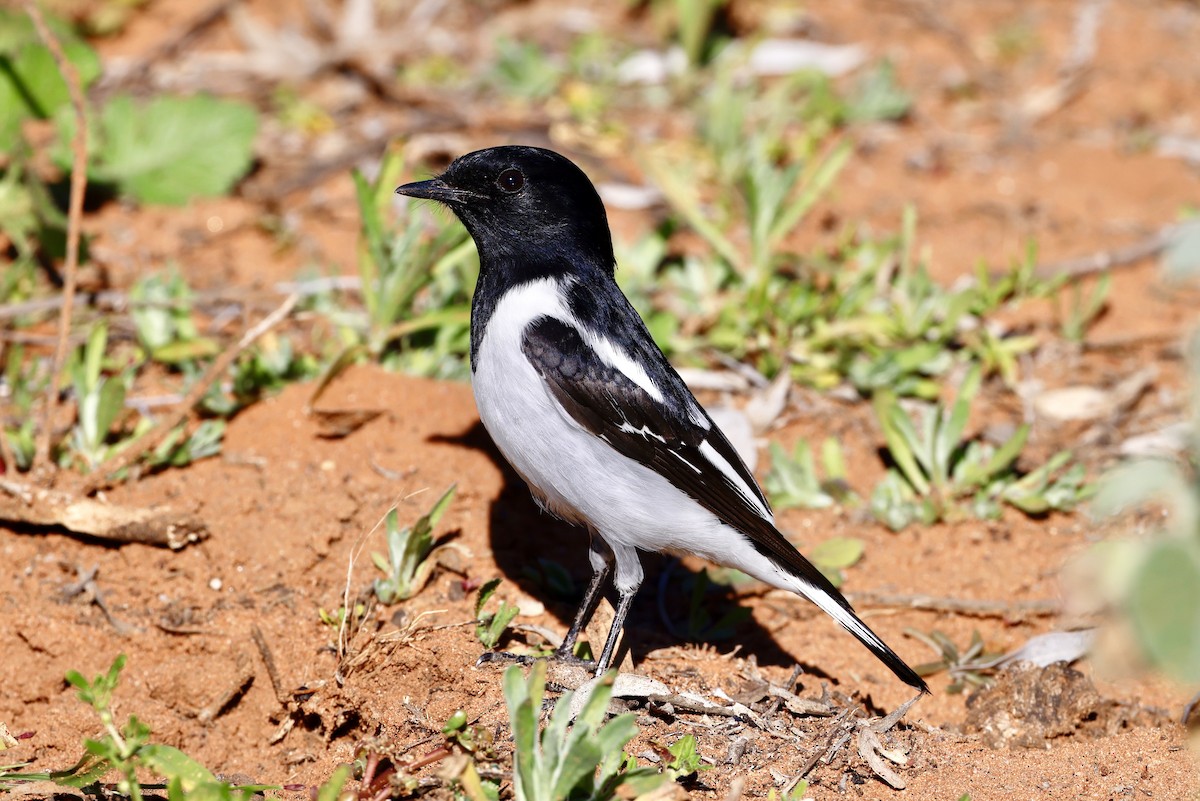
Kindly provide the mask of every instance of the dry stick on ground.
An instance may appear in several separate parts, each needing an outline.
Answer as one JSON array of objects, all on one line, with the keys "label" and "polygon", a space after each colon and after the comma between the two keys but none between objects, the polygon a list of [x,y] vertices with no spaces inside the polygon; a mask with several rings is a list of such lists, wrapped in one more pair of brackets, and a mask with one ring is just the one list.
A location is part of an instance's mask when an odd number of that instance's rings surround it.
[{"label": "dry stick on ground", "polygon": [[63,298],[58,325],[58,340],[53,359],[49,385],[43,397],[41,428],[38,434],[33,461],[33,469],[38,469],[49,461],[52,425],[57,407],[61,373],[66,354],[76,288],[83,203],[87,182],[87,125],[81,81],[73,64],[66,58],[59,41],[47,25],[35,0],[25,0],[24,8],[54,59],[58,69],[68,87],[72,107],[75,115],[76,129],[72,144],[73,154],[68,220]]},{"label": "dry stick on ground", "polygon": [[0,521],[39,528],[59,527],[74,533],[118,543],[134,542],[167,547],[176,550],[206,537],[208,532],[204,522],[185,513],[179,513],[166,506],[152,509],[114,505],[56,490],[33,487],[0,479]]},{"label": "dry stick on ground", "polygon": [[287,297],[282,304],[256,325],[246,331],[236,344],[216,358],[201,377],[196,382],[175,412],[161,420],[132,446],[101,463],[92,474],[84,478],[76,490],[82,497],[112,485],[114,474],[132,465],[157,446],[169,433],[186,420],[192,409],[203,397],[211,385],[217,381],[241,354],[260,337],[280,323],[288,316],[299,300],[298,296],[293,294]]},{"label": "dry stick on ground", "polygon": [[846,594],[855,605],[893,607],[945,612],[984,617],[1003,617],[1015,615],[1037,617],[1058,615],[1062,610],[1061,604],[1053,600],[1000,601],[938,597],[918,594],[914,595],[864,592]]},{"label": "dry stick on ground", "polygon": [[1160,253],[1170,244],[1178,230],[1178,225],[1166,225],[1150,236],[1126,246],[1095,252],[1089,255],[1039,265],[1036,269],[1036,275],[1043,279],[1064,276],[1072,278],[1108,271],[1118,267],[1129,266]]}]

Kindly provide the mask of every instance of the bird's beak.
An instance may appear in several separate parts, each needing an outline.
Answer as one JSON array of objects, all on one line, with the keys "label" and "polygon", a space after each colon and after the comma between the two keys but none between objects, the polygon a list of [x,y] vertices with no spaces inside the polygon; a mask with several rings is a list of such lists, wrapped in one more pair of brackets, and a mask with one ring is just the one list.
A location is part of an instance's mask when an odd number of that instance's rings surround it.
[{"label": "bird's beak", "polygon": [[435,178],[430,180],[410,183],[400,186],[394,191],[398,194],[416,198],[433,200],[452,205],[455,201],[463,202],[478,197],[476,193],[451,186],[440,178]]}]

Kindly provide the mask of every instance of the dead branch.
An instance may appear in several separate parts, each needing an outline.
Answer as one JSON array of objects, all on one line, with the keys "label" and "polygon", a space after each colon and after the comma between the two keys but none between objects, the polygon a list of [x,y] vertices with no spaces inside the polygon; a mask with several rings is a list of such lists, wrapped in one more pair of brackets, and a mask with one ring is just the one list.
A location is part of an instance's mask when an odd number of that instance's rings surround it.
[{"label": "dead branch", "polygon": [[101,463],[92,474],[83,479],[76,491],[81,498],[112,485],[116,473],[131,466],[160,444],[169,433],[186,420],[192,409],[205,395],[212,384],[219,380],[239,356],[260,337],[284,320],[296,305],[300,297],[294,294],[287,297],[279,307],[256,325],[246,331],[236,344],[225,351],[213,361],[203,375],[195,383],[176,411],[161,420],[135,443],[130,447]]},{"label": "dead branch", "polygon": [[1129,266],[1156,255],[1168,246],[1177,232],[1178,225],[1167,225],[1148,237],[1126,246],[1095,252],[1089,255],[1038,265],[1036,275],[1041,278],[1046,279],[1064,276],[1071,279],[1108,271],[1118,267]]},{"label": "dead branch", "polygon": [[291,700],[283,686],[273,654],[260,628],[255,624],[251,630],[251,636],[267,669],[269,679],[278,702],[283,709],[288,709]]},{"label": "dead branch", "polygon": [[9,481],[0,481],[0,522],[40,528],[61,528],[73,533],[118,543],[139,543],[166,547],[177,550],[207,537],[207,528],[203,521],[166,507],[151,509],[113,505],[59,491],[29,487]]},{"label": "dead branch", "polygon": [[894,594],[867,592],[860,592],[846,595],[857,606],[892,607],[944,612],[983,617],[999,617],[1022,616],[1037,617],[1058,615],[1061,611],[1061,604],[1052,600],[1003,601],[954,598],[914,594]]},{"label": "dead branch", "polygon": [[77,280],[83,201],[87,183],[87,126],[82,85],[74,65],[66,58],[60,43],[45,21],[36,0],[24,0],[25,10],[51,54],[68,88],[76,126],[72,144],[73,156],[69,201],[63,300],[58,323],[58,342],[54,354],[49,385],[43,397],[40,429],[38,433],[33,460],[33,469],[37,470],[49,463],[52,423],[57,408],[61,374],[67,351]]}]

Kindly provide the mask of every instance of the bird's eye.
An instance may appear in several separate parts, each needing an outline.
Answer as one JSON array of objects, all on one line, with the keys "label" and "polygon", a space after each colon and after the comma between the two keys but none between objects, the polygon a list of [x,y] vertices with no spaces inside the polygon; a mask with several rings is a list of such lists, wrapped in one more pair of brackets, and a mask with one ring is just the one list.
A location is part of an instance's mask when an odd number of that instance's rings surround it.
[{"label": "bird's eye", "polygon": [[515,193],[522,189],[525,183],[525,176],[518,169],[510,168],[501,172],[496,182],[499,188],[504,191],[510,193]]}]

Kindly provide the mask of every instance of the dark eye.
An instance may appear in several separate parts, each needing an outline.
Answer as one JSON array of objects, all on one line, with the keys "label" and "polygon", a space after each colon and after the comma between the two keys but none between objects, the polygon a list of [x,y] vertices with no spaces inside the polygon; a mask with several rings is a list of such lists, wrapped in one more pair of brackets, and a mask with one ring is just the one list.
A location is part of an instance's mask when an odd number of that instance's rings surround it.
[{"label": "dark eye", "polygon": [[522,189],[525,183],[525,176],[518,169],[510,168],[501,172],[496,182],[499,188],[504,191],[510,193],[514,193]]}]

